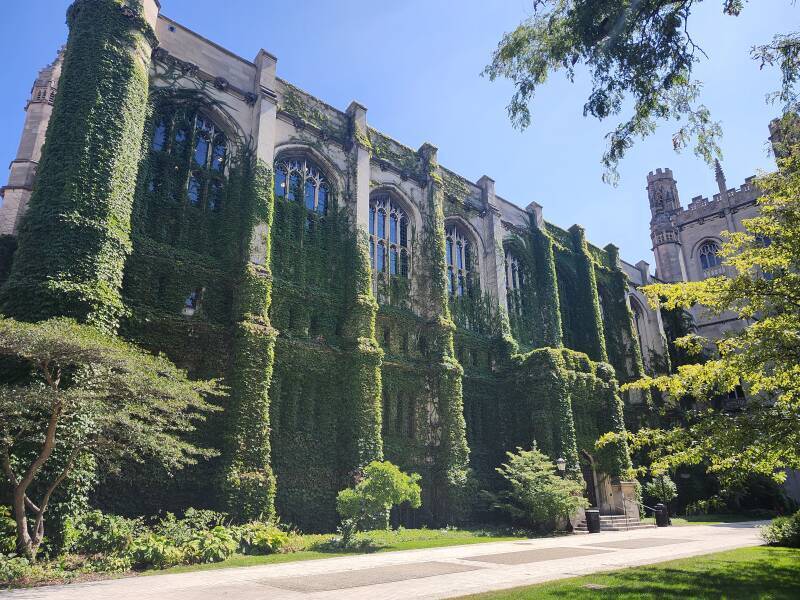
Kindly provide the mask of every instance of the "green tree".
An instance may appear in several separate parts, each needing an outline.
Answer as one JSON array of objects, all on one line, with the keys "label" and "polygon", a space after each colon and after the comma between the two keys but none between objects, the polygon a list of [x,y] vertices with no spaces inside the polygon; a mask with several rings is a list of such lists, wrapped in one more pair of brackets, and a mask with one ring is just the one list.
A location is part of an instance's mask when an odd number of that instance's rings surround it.
[{"label": "green tree", "polygon": [[421,478],[417,473],[406,474],[389,461],[373,461],[364,468],[362,477],[354,487],[341,490],[337,497],[337,509],[342,521],[343,542],[347,544],[355,532],[377,524],[388,527],[388,513],[391,507],[406,502],[413,508],[419,508],[421,504],[421,490],[419,483]]},{"label": "green tree", "polygon": [[[695,282],[650,285],[644,289],[652,306],[673,309],[701,305],[715,315],[730,311],[743,320],[743,328],[715,342],[690,334],[674,342],[692,353],[711,347],[713,357],[701,363],[680,365],[674,374],[639,380],[626,387],[660,389],[668,410],[679,409],[682,399],[694,399],[691,409],[678,411],[682,419],[672,428],[644,429],[632,435],[632,449],[647,451],[653,473],[657,475],[681,465],[706,464],[727,486],[742,482],[754,472],[782,482],[785,468],[800,469],[800,146],[795,135],[787,135],[788,144],[779,151],[778,171],[756,181],[764,194],[758,201],[761,216],[744,221],[746,232],[729,233],[721,249],[725,264],[734,269],[733,274]],[[740,385],[749,393],[747,402],[730,410],[718,401]],[[790,117],[783,122],[787,127],[798,122]],[[601,444],[617,436],[609,434],[601,440]]]},{"label": "green tree", "polygon": [[[167,359],[149,354],[117,338],[105,334],[92,327],[61,318],[33,324],[19,322],[0,316],[0,356],[11,357],[30,371],[24,383],[0,385],[0,460],[3,472],[11,488],[18,550],[33,560],[45,536],[45,515],[53,494],[83,458],[91,455],[101,468],[115,469],[123,458],[156,460],[169,469],[177,469],[214,454],[211,450],[200,448],[185,440],[183,434],[190,432],[212,407],[203,396],[220,392],[214,381],[191,381]],[[61,461],[57,470],[45,469],[60,453]]]},{"label": "green tree", "polygon": [[[607,136],[609,143],[602,161],[606,169],[605,180],[616,181],[618,163],[635,140],[653,133],[659,120],[680,120],[680,127],[673,136],[673,145],[677,151],[694,142],[694,152],[710,163],[721,154],[717,143],[722,130],[699,99],[703,83],[692,79],[692,69],[705,55],[692,36],[690,22],[692,13],[703,0],[533,0],[533,14],[511,32],[504,35],[484,72],[493,80],[499,77],[508,78],[514,83],[515,91],[507,108],[512,122],[519,128],[526,128],[531,122],[530,104],[537,90],[551,74],[562,71],[571,82],[579,70],[585,68],[590,75],[592,88],[583,108],[583,113],[601,120],[619,115],[630,106],[630,113]],[[800,74],[800,32],[774,36],[773,41],[752,49],[751,56],[763,66],[778,66],[782,75],[782,87],[771,97],[789,109],[797,105],[796,85]],[[718,0],[725,15],[738,16],[745,5],[744,0]]]},{"label": "green tree", "polygon": [[664,504],[669,511],[669,503],[677,497],[677,487],[673,480],[666,474],[662,474],[655,477],[644,486],[645,493],[649,496]]},{"label": "green tree", "polygon": [[508,462],[495,469],[507,482],[509,489],[493,496],[493,507],[508,513],[514,518],[522,521],[540,531],[547,532],[555,530],[560,519],[574,515],[578,509],[588,507],[590,503],[582,496],[583,484],[570,478],[563,478],[556,474],[556,465],[534,445],[530,451],[518,447],[516,453],[507,452]]}]

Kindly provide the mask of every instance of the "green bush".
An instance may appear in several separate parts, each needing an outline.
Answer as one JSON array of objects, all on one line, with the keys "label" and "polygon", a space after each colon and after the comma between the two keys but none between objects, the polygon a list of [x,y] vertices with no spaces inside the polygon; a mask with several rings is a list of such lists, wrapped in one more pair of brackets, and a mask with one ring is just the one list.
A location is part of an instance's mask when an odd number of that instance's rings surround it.
[{"label": "green bush", "polygon": [[237,540],[229,529],[221,525],[218,525],[209,530],[196,532],[192,539],[185,546],[186,559],[190,562],[199,563],[205,563],[220,562],[232,556],[236,551],[239,545]]},{"label": "green bush", "polygon": [[99,573],[117,573],[129,571],[133,566],[133,561],[131,556],[126,554],[113,554],[103,556],[95,560],[90,561],[87,566],[86,570]]},{"label": "green bush", "polygon": [[775,518],[770,525],[762,528],[761,535],[765,542],[770,545],[800,548],[800,510],[791,516]]},{"label": "green bush", "polygon": [[169,513],[153,527],[153,531],[170,539],[175,544],[179,546],[185,545],[199,534],[206,532],[215,527],[223,525],[227,517],[224,513],[216,512],[211,510],[187,508],[182,519],[177,519],[174,514]]},{"label": "green bush", "polygon": [[493,500],[493,508],[506,512],[516,519],[541,532],[550,532],[555,530],[559,521],[574,514],[578,510],[589,506],[588,502],[582,495],[583,487],[579,482],[556,475],[556,466],[546,455],[539,451],[535,443],[530,451],[517,448],[517,453],[507,452],[508,461],[495,470],[507,481],[509,489],[496,495],[488,494]]},{"label": "green bush", "polygon": [[10,507],[4,505],[0,505],[0,555],[7,554],[15,552],[16,546],[16,524],[12,516]]},{"label": "green bush", "polygon": [[658,501],[667,505],[677,497],[677,486],[668,475],[661,475],[656,477],[651,481],[644,485],[644,490],[646,495]]},{"label": "green bush", "polygon": [[408,502],[412,508],[419,508],[421,504],[421,489],[419,485],[420,475],[415,473],[410,475],[403,472],[395,465],[388,461],[373,461],[364,468],[363,477],[354,487],[341,490],[337,496],[337,511],[341,518],[341,529],[343,536],[343,544],[347,545],[355,532],[371,528],[388,528],[388,513],[392,506]]},{"label": "green bush", "polygon": [[255,521],[239,527],[238,531],[240,542],[240,548],[243,554],[264,555],[279,552],[289,545],[290,535],[283,531],[273,524]]},{"label": "green bush", "polygon": [[716,496],[703,500],[699,500],[687,504],[686,511],[687,516],[714,514],[723,514],[729,512],[727,504],[725,500],[717,496]]},{"label": "green bush", "polygon": [[135,538],[143,529],[143,525],[140,519],[129,519],[115,515],[102,513],[98,510],[92,510],[67,519],[64,531],[64,548],[68,551],[80,554],[100,554],[123,553],[127,551]]},{"label": "green bush", "polygon": [[31,564],[26,558],[13,553],[5,554],[0,551],[0,582],[10,582],[24,577],[31,570]]},{"label": "green bush", "polygon": [[186,555],[185,551],[164,535],[149,532],[133,541],[130,550],[130,557],[134,566],[142,568],[165,568],[183,563]]}]

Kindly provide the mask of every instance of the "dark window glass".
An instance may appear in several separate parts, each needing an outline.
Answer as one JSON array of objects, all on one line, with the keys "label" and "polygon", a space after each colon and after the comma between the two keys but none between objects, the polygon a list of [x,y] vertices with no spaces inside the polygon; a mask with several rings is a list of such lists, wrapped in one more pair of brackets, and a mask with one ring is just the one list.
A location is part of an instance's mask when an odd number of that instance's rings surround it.
[{"label": "dark window glass", "polygon": [[375,269],[375,244],[374,240],[370,240],[370,257],[371,265],[372,269]]},{"label": "dark window glass", "polygon": [[193,206],[200,206],[201,185],[199,180],[193,173],[189,178],[188,188],[187,190],[189,203]]},{"label": "dark window glass", "polygon": [[402,277],[408,277],[409,268],[408,261],[408,254],[406,250],[402,248],[400,256],[400,273]]},{"label": "dark window glass", "polygon": [[455,290],[455,277],[452,268],[449,268],[448,271],[449,286],[449,290],[451,294],[454,294]]},{"label": "dark window glass", "polygon": [[209,143],[203,134],[198,134],[195,143],[194,159],[196,164],[201,167],[205,167],[207,162],[208,157]]},{"label": "dark window glass", "polygon": [[287,200],[293,201],[296,199],[297,195],[300,191],[300,179],[297,173],[293,172],[290,176],[287,191]]},{"label": "dark window glass", "polygon": [[317,212],[324,215],[327,211],[328,199],[328,189],[325,185],[321,185],[318,191],[317,208]]},{"label": "dark window glass", "polygon": [[451,238],[447,238],[446,243],[446,260],[448,265],[453,266],[453,243]]},{"label": "dark window glass", "polygon": [[385,256],[385,247],[383,243],[379,242],[377,249],[377,272],[384,272],[386,267],[385,262],[386,257]]},{"label": "dark window glass", "polygon": [[385,239],[385,212],[379,209],[377,217],[377,229],[378,233],[377,234],[380,239]]},{"label": "dark window glass", "polygon": [[464,246],[465,264],[465,268],[467,271],[471,271],[473,267],[472,264],[472,252],[471,245],[465,242]]},{"label": "dark window glass", "polygon": [[374,206],[371,206],[369,210],[369,231],[370,235],[374,235],[375,231],[375,214],[376,212]]},{"label": "dark window glass", "polygon": [[226,153],[225,139],[221,136],[217,136],[213,147],[212,154],[211,168],[221,173],[224,169]]},{"label": "dark window glass", "polygon": [[463,259],[463,250],[461,242],[458,242],[456,246],[457,263],[458,269],[462,269],[464,268]]},{"label": "dark window glass", "polygon": [[314,183],[310,180],[306,180],[305,187],[304,197],[305,203],[306,208],[310,210],[314,210],[315,196],[315,187]]},{"label": "dark window glass", "polygon": [[285,197],[286,189],[286,172],[282,169],[276,170],[275,183],[275,197]]},{"label": "dark window glass", "polygon": [[390,275],[398,275],[398,252],[396,247],[392,247],[390,250]]},{"label": "dark window glass", "polygon": [[164,148],[166,143],[167,127],[165,120],[161,119],[157,124],[154,133],[153,140],[152,149],[156,151],[162,151]]},{"label": "dark window glass", "polygon": [[397,228],[398,230],[398,221],[396,215],[391,215],[390,220],[390,243],[397,243],[398,233]]},{"label": "dark window glass", "polygon": [[400,245],[404,247],[408,247],[407,234],[407,221],[405,217],[400,218]]},{"label": "dark window glass", "polygon": [[215,212],[220,210],[222,202],[222,195],[223,187],[221,182],[217,181],[212,181],[209,186],[208,209]]}]

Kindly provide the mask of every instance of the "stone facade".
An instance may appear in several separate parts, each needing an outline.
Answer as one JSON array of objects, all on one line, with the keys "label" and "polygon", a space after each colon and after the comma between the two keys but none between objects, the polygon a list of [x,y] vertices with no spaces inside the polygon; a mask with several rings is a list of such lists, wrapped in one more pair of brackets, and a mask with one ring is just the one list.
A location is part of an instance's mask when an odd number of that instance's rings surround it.
[{"label": "stone facade", "polygon": [[[621,398],[617,384],[668,368],[667,351],[660,314],[651,310],[637,288],[652,281],[647,263],[626,264],[611,243],[602,249],[587,242],[582,227],[560,228],[544,220],[543,207],[529,198],[512,201],[500,197],[490,176],[473,182],[438,164],[436,148],[428,143],[415,150],[368,126],[367,109],[355,101],[342,111],[277,77],[277,59],[264,49],[250,62],[160,14],[155,0],[140,4],[158,39],[149,70],[152,111],[144,136],[151,151],[140,172],[132,209],[132,252],[125,264],[121,295],[129,313],[120,326],[121,334],[152,349],[162,351],[194,375],[224,377],[232,383],[230,419],[252,419],[248,407],[257,407],[255,430],[212,419],[210,427],[237,431],[238,447],[225,440],[221,465],[229,486],[259,476],[266,490],[277,482],[276,508],[284,520],[309,528],[331,528],[334,496],[366,461],[382,456],[423,475],[424,508],[406,522],[448,522],[457,509],[453,489],[467,486],[468,466],[482,487],[491,487],[505,451],[534,441],[552,457],[565,456],[570,475],[585,480],[591,501],[609,513],[620,511],[621,477],[630,463],[625,446],[599,451],[593,445],[600,434],[634,425],[648,412],[649,400],[641,395]],[[60,70],[58,60],[37,78],[20,146],[0,210],[0,234],[14,237],[22,224]],[[217,479],[203,471],[171,498],[159,498],[158,505],[177,508],[192,487],[213,506]],[[275,199],[262,187],[269,178],[239,178],[244,155],[273,170]],[[241,217],[252,195],[263,202],[264,213],[251,220]],[[248,438],[261,445],[260,453],[248,454]],[[8,287],[25,276],[12,267]],[[15,259],[30,256],[33,248],[20,246]],[[244,402],[256,388],[259,402]],[[252,353],[265,353],[253,368]],[[169,102],[179,113],[163,112]]]}]

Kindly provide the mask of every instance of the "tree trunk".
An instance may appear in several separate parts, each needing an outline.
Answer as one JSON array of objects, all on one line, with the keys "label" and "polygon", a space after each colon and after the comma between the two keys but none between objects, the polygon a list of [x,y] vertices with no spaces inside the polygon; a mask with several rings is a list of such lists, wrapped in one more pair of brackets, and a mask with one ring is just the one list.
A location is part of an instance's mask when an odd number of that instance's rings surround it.
[{"label": "tree trunk", "polygon": [[17,552],[27,558],[31,561],[35,561],[35,556],[42,538],[36,535],[37,539],[32,539],[29,533],[25,502],[25,491],[18,486],[14,488],[13,506],[17,532]]}]

